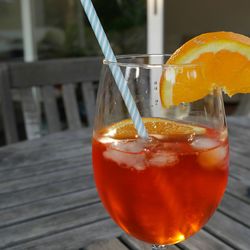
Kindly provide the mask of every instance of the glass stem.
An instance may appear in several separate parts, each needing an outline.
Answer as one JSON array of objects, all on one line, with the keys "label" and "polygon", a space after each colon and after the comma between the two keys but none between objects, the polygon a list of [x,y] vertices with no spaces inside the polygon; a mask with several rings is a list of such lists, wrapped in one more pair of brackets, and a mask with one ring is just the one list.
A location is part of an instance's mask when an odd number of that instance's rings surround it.
[{"label": "glass stem", "polygon": [[152,250],[166,250],[167,249],[167,245],[152,245]]}]

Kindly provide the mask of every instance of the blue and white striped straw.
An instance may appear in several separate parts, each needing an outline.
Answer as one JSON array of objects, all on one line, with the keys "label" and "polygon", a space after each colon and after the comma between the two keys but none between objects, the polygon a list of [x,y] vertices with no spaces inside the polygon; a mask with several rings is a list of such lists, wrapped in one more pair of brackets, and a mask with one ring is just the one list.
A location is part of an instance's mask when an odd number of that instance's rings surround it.
[{"label": "blue and white striped straw", "polygon": [[148,138],[148,135],[144,125],[141,117],[128,86],[126,81],[119,66],[116,64],[117,61],[106,35],[101,24],[93,5],[91,0],[80,0],[83,7],[91,25],[97,39],[104,55],[106,60],[110,61],[115,63],[108,64],[112,73],[116,83],[120,91],[124,101],[138,134],[142,138]]}]

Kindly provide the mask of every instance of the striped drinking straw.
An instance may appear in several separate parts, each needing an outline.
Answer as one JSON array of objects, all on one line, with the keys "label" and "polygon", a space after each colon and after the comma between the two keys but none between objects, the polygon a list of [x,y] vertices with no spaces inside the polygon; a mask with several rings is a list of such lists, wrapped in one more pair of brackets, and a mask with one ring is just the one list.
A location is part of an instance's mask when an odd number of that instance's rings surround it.
[{"label": "striped drinking straw", "polygon": [[120,91],[126,106],[133,122],[138,134],[142,138],[148,138],[148,135],[144,125],[141,117],[128,86],[126,81],[119,66],[117,65],[117,61],[106,35],[101,24],[93,5],[91,0],[80,0],[83,7],[90,23],[101,48],[106,60],[110,61],[115,63],[108,64],[119,90]]}]

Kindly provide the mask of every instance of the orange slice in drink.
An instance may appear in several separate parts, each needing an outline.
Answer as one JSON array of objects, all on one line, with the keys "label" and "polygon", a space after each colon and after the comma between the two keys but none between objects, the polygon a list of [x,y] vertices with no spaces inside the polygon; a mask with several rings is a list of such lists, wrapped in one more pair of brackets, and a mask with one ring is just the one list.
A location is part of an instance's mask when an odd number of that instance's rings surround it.
[{"label": "orange slice in drink", "polygon": [[[180,123],[159,118],[142,118],[144,124],[147,130],[150,135],[157,135],[157,137],[168,137],[175,136],[184,137],[192,134],[199,135],[206,133],[206,129],[202,127],[194,126],[190,124]],[[114,124],[100,131],[102,135],[106,136],[110,138],[119,139],[133,139],[137,137],[137,133],[133,123],[131,119],[128,119]]]},{"label": "orange slice in drink", "polygon": [[[168,107],[172,105],[177,105],[183,102],[190,102],[198,100],[209,94],[216,87],[222,88],[229,96],[239,93],[250,93],[250,38],[243,35],[230,32],[213,32],[200,35],[192,39],[176,50],[167,62],[170,65],[176,65],[176,67],[172,67],[172,70],[167,70],[163,75],[161,80],[160,93],[162,103],[164,107]],[[189,64],[189,66],[185,67],[178,67],[178,65]],[[196,66],[200,64],[200,68]]]}]

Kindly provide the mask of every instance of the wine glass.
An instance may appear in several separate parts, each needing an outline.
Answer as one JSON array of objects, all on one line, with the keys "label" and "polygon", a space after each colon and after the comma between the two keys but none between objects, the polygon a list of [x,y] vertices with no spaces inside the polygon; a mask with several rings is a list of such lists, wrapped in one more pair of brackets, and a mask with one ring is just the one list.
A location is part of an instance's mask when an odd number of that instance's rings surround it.
[{"label": "wine glass", "polygon": [[[165,65],[169,55],[131,55],[117,57],[117,63],[122,71],[149,135],[148,139],[143,139],[138,136],[110,70],[110,65],[116,63],[104,60],[98,93],[92,147],[93,164],[95,181],[100,198],[107,211],[116,223],[127,233],[142,241],[152,244],[153,249],[164,249],[169,245],[173,245],[186,239],[200,230],[213,214],[220,203],[227,184],[229,159],[227,129],[222,95],[220,89],[215,89],[202,98],[191,102],[181,103],[176,106],[164,107],[161,100],[162,82],[164,77],[174,85],[178,80],[177,74],[186,74],[187,86],[192,86],[192,81],[199,79],[202,83],[205,79],[202,65],[189,64],[183,65]],[[185,93],[188,97],[199,90],[186,87]],[[167,93],[165,98],[171,98],[172,93]]]}]

